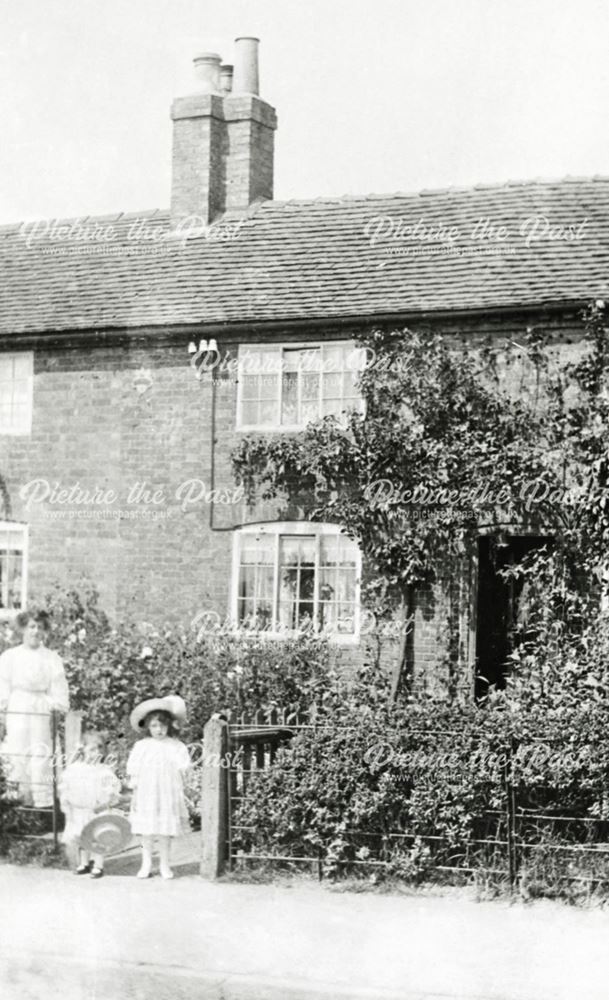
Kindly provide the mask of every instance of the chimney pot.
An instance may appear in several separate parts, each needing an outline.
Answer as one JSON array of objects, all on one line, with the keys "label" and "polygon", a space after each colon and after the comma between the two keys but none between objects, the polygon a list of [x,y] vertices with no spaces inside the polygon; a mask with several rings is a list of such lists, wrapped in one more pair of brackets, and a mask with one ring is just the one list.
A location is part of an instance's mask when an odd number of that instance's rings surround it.
[{"label": "chimney pot", "polygon": [[206,52],[198,55],[193,59],[196,74],[199,81],[199,93],[216,93],[220,92],[220,70],[221,58],[217,53]]},{"label": "chimney pot", "polygon": [[235,40],[235,61],[233,83],[233,93],[259,95],[258,51],[259,39],[254,37],[240,37]]},{"label": "chimney pot", "polygon": [[[242,213],[255,203],[273,198],[273,170],[274,132],[277,126],[276,110],[258,96],[258,39],[242,38],[237,40],[238,64],[235,68],[232,90],[230,80],[232,67],[222,63],[217,53],[203,52],[194,59],[200,86],[199,92],[175,99],[171,109],[173,128],[171,212],[172,224],[177,225],[190,216],[198,216],[206,226],[226,213]],[[240,91],[236,86],[239,66],[241,73]]]},{"label": "chimney pot", "polygon": [[228,64],[223,64],[220,69],[220,86],[223,93],[229,93],[232,91],[233,73],[233,66]]}]

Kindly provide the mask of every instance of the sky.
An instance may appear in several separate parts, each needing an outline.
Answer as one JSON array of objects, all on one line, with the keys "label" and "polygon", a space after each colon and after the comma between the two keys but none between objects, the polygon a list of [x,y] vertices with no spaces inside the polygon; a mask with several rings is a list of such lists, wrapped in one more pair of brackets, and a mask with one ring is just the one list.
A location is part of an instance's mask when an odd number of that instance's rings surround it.
[{"label": "sky", "polygon": [[215,51],[231,63],[233,38],[245,34],[260,36],[261,96],[277,109],[275,197],[281,199],[408,191],[524,179],[609,174],[609,2],[601,0],[288,0],[0,0],[3,33],[0,39],[0,223],[165,208],[170,199],[171,100],[195,90],[192,57],[199,51]]}]

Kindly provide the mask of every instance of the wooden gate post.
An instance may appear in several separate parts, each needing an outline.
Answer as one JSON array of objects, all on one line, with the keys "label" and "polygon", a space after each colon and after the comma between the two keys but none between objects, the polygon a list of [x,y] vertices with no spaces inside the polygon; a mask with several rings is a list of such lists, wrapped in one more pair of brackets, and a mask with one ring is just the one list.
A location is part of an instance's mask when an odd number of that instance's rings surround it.
[{"label": "wooden gate post", "polygon": [[211,880],[218,878],[225,870],[227,858],[228,819],[228,727],[226,721],[212,717],[205,726],[204,733],[201,802],[201,854],[200,875],[204,878]]},{"label": "wooden gate post", "polygon": [[73,762],[75,752],[81,741],[82,729],[82,713],[70,710],[65,717],[65,760],[66,764]]}]

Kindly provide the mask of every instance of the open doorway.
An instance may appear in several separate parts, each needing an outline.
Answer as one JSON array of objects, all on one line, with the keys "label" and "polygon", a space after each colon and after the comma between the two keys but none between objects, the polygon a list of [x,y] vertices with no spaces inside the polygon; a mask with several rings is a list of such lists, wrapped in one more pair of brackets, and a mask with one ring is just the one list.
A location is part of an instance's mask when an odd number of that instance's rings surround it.
[{"label": "open doorway", "polygon": [[519,602],[523,588],[523,581],[512,578],[506,580],[500,575],[500,571],[510,566],[518,565],[528,553],[543,546],[552,544],[551,536],[510,536],[503,545],[490,536],[481,536],[478,541],[478,587],[476,623],[476,662],[475,695],[477,700],[488,694],[489,687],[505,688],[509,658],[515,646],[514,627],[517,620]]}]

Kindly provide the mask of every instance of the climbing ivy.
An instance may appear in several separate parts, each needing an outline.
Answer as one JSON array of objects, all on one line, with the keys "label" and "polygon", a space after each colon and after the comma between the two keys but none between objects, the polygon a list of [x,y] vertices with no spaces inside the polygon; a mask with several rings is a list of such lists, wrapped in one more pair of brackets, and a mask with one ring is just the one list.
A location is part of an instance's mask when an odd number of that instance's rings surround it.
[{"label": "climbing ivy", "polygon": [[391,606],[400,603],[409,585],[432,580],[440,561],[459,553],[482,531],[522,530],[558,536],[561,563],[577,575],[599,574],[604,552],[609,550],[608,438],[609,416],[609,350],[603,303],[596,303],[582,317],[582,353],[575,361],[561,356],[557,337],[537,328],[526,328],[517,340],[493,340],[464,347],[438,334],[412,331],[372,331],[359,342],[368,362],[358,379],[366,413],[351,412],[344,422],[329,415],[298,434],[251,435],[243,439],[232,455],[234,473],[252,498],[275,501],[284,516],[298,505],[310,519],[337,522],[359,542],[369,568],[366,597]]}]

